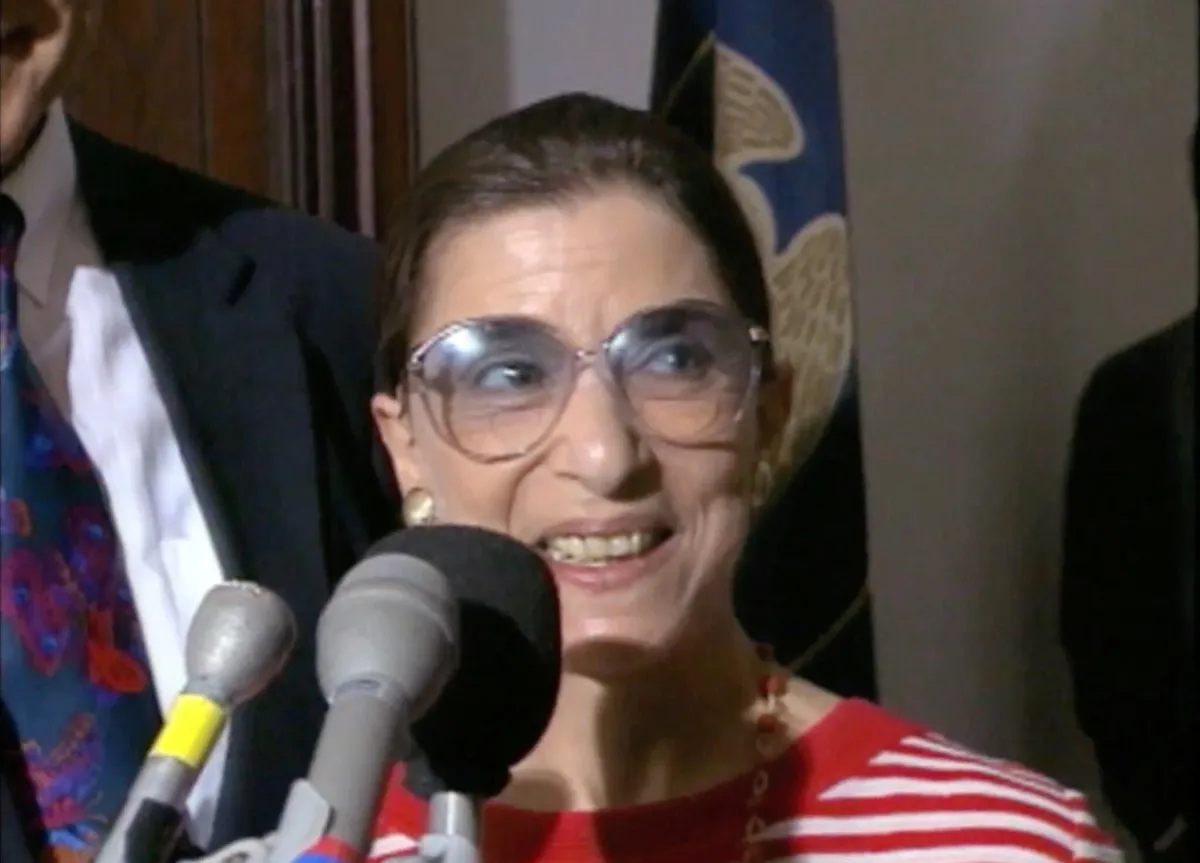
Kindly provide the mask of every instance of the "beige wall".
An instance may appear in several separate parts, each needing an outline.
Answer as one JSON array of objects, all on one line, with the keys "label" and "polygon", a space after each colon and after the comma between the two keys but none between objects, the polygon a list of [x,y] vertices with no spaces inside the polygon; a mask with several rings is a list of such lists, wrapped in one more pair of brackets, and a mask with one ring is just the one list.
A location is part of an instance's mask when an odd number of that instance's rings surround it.
[{"label": "beige wall", "polygon": [[[1179,0],[842,0],[838,1],[868,481],[871,554],[883,696],[887,704],[976,746],[1035,762],[1069,781],[1091,786],[1088,752],[1073,727],[1061,659],[1055,644],[1055,582],[1061,483],[1073,404],[1088,372],[1104,355],[1184,312],[1196,298],[1195,222],[1189,194],[1185,142],[1196,112],[1196,3]],[[644,104],[650,71],[655,3],[651,0],[419,0],[418,25],[421,143],[426,155],[492,114],[554,92],[581,88]]]}]

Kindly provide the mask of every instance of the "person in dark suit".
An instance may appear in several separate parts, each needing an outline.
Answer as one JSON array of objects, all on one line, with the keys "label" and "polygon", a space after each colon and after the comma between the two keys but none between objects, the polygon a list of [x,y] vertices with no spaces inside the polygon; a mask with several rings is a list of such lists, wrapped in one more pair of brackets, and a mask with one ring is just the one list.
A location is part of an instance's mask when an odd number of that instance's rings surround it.
[{"label": "person in dark suit", "polygon": [[[1103,362],[1086,385],[1077,413],[1066,487],[1060,633],[1073,676],[1076,707],[1081,726],[1093,742],[1106,795],[1116,815],[1134,835],[1146,863],[1192,863],[1200,852],[1196,835],[1195,752],[1196,723],[1194,630],[1196,533],[1195,390],[1195,311]],[[1192,196],[1200,211],[1200,121],[1190,137]]]},{"label": "person in dark suit", "polygon": [[[1077,414],[1066,488],[1062,598],[1062,640],[1072,669],[1076,706],[1081,725],[1093,742],[1106,794],[1115,813],[1135,837],[1147,862],[1196,860],[1194,777],[1196,728],[1194,655],[1195,507],[1195,311],[1101,364],[1085,388]],[[1196,178],[1196,139],[1193,135],[1193,186]]]},{"label": "person in dark suit", "polygon": [[314,623],[335,579],[395,522],[396,509],[376,470],[368,404],[373,391],[369,296],[378,261],[369,241],[118,145],[70,121],[58,96],[82,62],[98,4],[90,0],[5,0],[0,27],[0,379],[2,473],[0,666],[0,822],[5,862],[88,860],[110,825],[170,701],[184,684],[183,636],[206,590],[227,579],[252,579],[282,595],[296,614],[301,635],[294,658],[267,692],[238,712],[188,802],[187,834],[193,847],[214,849],[243,836],[271,832],[291,781],[304,774],[325,710],[313,671]]},{"label": "person in dark suit", "polygon": [[1195,313],[1104,362],[1089,381],[1079,408],[1067,482],[1061,634],[1073,674],[1076,706],[1082,728],[1093,741],[1106,795],[1115,813],[1137,839],[1146,861],[1193,861],[1196,844],[1192,814],[1195,729],[1193,627],[1195,563],[1194,361]]}]

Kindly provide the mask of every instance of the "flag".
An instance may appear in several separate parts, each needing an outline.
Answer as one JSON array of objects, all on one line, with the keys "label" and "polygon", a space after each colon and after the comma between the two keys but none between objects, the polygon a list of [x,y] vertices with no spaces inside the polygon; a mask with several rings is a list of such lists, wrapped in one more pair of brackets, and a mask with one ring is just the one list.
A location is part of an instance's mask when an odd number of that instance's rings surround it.
[{"label": "flag", "polygon": [[840,103],[833,12],[830,0],[661,0],[650,108],[707,148],[736,193],[758,237],[771,294],[773,345],[795,370],[792,413],[774,471],[774,493],[752,532],[739,567],[735,593],[739,617],[752,636],[773,646],[779,659],[812,681],[847,696],[876,697],[871,609],[868,589],[865,495],[853,341]]}]

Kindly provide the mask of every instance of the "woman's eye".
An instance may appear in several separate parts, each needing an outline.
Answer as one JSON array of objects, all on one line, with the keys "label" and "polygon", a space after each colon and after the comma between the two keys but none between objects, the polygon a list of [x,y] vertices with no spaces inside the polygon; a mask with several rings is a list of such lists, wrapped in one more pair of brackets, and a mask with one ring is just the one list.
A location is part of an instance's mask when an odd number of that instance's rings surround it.
[{"label": "woman's eye", "polygon": [[642,370],[658,374],[687,375],[703,374],[712,366],[712,355],[704,346],[697,343],[688,343],[680,342],[659,348],[649,355],[641,365]]},{"label": "woman's eye", "polygon": [[473,387],[484,390],[514,390],[534,388],[544,383],[545,379],[544,371],[534,363],[517,361],[506,361],[501,363],[493,363],[476,372],[472,379]]}]

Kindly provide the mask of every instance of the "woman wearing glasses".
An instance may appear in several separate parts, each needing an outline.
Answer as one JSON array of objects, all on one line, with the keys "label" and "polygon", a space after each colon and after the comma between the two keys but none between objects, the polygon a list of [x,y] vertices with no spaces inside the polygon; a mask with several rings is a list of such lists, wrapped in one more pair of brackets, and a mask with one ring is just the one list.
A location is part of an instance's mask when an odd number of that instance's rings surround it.
[{"label": "woman wearing glasses", "polygon": [[[564,667],[559,701],[548,729],[503,796],[486,807],[484,859],[491,863],[724,863],[743,860],[846,861],[877,852],[881,861],[1095,861],[1120,859],[1091,818],[1080,795],[1019,767],[983,758],[862,701],[844,700],[789,675],[738,626],[732,603],[731,576],[752,518],[761,470],[788,415],[789,372],[770,351],[766,286],[754,240],[730,191],[703,152],[645,114],[582,94],[548,100],[497,120],[444,151],[417,179],[391,244],[389,276],[382,303],[381,370],[387,385],[372,407],[404,497],[405,520],[471,523],[503,532],[543,551],[556,580],[562,606]],[[373,860],[411,854],[426,822],[423,807],[396,781],[380,814]]]}]

